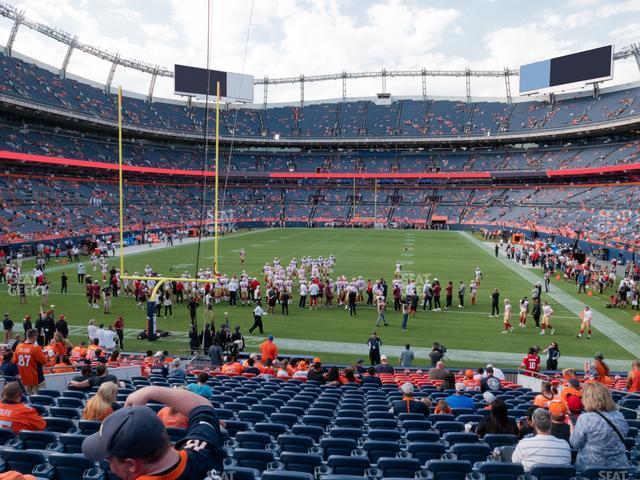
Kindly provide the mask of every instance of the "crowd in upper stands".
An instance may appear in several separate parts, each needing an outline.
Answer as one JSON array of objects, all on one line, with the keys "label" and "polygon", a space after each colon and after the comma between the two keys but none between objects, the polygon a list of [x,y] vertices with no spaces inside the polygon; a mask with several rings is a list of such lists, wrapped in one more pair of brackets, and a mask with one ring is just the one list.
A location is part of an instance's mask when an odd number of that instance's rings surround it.
[{"label": "crowd in upper stands", "polygon": [[[596,98],[590,95],[564,100],[553,104],[531,101],[510,104],[497,102],[465,102],[432,100],[395,100],[389,105],[378,105],[371,101],[350,101],[342,103],[306,105],[302,108],[293,106],[258,109],[243,108],[223,109],[221,117],[222,134],[260,137],[268,135],[315,137],[337,136],[348,137],[363,135],[459,136],[466,134],[483,135],[487,133],[568,127],[637,116],[637,105],[640,89],[632,88],[604,94]],[[0,59],[0,94],[112,122],[117,118],[115,95],[105,93],[102,89],[68,78],[62,79],[58,74],[32,64],[1,54]],[[132,126],[193,132],[203,131],[204,111],[202,107],[187,107],[186,103],[150,102],[125,95],[123,105],[125,123]]]}]

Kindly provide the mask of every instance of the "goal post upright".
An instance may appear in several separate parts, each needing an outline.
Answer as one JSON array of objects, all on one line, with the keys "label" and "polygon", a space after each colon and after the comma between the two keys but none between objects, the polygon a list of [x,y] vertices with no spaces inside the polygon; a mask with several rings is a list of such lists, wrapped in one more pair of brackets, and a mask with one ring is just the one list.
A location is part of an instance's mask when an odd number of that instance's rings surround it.
[{"label": "goal post upright", "polygon": [[216,81],[216,119],[215,142],[215,189],[214,212],[214,249],[213,270],[214,274],[218,274],[218,233],[219,213],[218,208],[219,180],[218,169],[219,163],[219,118],[220,96],[220,82]]},{"label": "goal post upright", "polygon": [[118,88],[118,163],[119,167],[118,172],[119,196],[119,223],[120,263],[120,276],[124,275],[124,237],[123,214],[123,157],[122,134],[122,88],[120,85]]}]

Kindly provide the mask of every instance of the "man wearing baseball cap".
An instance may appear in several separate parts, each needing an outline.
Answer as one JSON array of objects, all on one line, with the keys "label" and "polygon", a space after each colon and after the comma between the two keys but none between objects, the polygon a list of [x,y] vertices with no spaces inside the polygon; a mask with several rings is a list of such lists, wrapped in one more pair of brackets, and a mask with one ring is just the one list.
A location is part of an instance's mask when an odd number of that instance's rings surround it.
[{"label": "man wearing baseball cap", "polygon": [[568,442],[571,434],[570,427],[566,422],[567,408],[564,402],[557,400],[549,403],[548,407],[550,414],[552,424],[551,429],[551,435]]},{"label": "man wearing baseball cap", "polygon": [[403,396],[402,400],[397,400],[392,403],[392,408],[390,411],[397,415],[401,413],[421,413],[425,415],[429,415],[429,411],[423,402],[414,399],[414,388],[413,384],[409,382],[405,382],[401,387],[401,389]]},{"label": "man wearing baseball cap", "polygon": [[[99,431],[83,440],[82,452],[86,458],[92,461],[106,460],[109,464],[110,470],[123,480],[181,480],[205,478],[208,472],[213,469],[223,472],[223,451],[218,418],[208,399],[185,390],[153,386],[141,389],[129,395],[123,408],[109,415],[102,424]],[[148,402],[161,403],[188,417],[189,421],[187,432],[184,438],[172,446],[163,423],[151,409],[145,406]]]}]

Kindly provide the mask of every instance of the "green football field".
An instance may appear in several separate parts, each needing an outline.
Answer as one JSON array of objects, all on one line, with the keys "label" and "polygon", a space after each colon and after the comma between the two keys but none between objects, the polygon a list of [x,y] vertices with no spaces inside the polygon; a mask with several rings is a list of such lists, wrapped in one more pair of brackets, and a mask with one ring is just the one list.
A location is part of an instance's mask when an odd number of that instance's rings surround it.
[{"label": "green football field", "polygon": [[[383,348],[395,362],[397,348],[407,343],[418,349],[418,365],[426,365],[426,354],[420,347],[428,349],[435,340],[450,348],[453,364],[479,366],[479,362],[493,360],[502,366],[517,366],[517,361],[532,344],[546,347],[552,339],[559,343],[563,357],[591,357],[595,351],[604,351],[609,359],[630,360],[633,355],[597,330],[590,341],[575,339],[580,322],[575,314],[547,297],[555,311],[555,337],[539,336],[530,317],[526,330],[517,327],[517,303],[522,296],[530,294],[532,285],[459,233],[409,230],[311,229],[273,229],[240,232],[220,238],[220,269],[229,274],[239,274],[243,269],[260,279],[263,265],[277,256],[285,267],[291,258],[327,256],[333,254],[337,260],[332,279],[343,273],[349,278],[360,275],[366,280],[384,277],[391,286],[396,259],[402,263],[404,277],[416,279],[419,293],[425,280],[439,279],[443,287],[442,302],[444,306],[444,287],[450,279],[454,285],[454,305],[451,311],[431,312],[419,310],[406,332],[400,330],[401,315],[388,308],[387,316],[390,326],[377,328],[384,343]],[[364,306],[358,309],[357,317],[350,318],[346,309],[337,307],[310,311],[297,308],[297,286],[288,316],[282,316],[277,306],[275,315],[265,316],[265,335],[273,334],[283,353],[320,354],[324,361],[349,363],[366,354],[366,340],[375,326],[376,316],[374,309]],[[186,306],[174,304],[174,318],[158,318],[158,328],[172,332],[171,336],[153,343],[137,340],[134,335],[145,327],[145,311],[137,309],[132,297],[114,297],[110,315],[103,315],[102,310],[88,308],[84,295],[84,286],[76,282],[76,264],[64,265],[52,259],[47,268],[47,276],[52,283],[48,304],[55,304],[55,314],[64,313],[72,330],[73,343],[86,338],[86,324],[92,317],[108,326],[120,314],[124,315],[127,331],[125,346],[126,351],[167,350],[175,352],[188,350],[187,333],[189,322]],[[193,274],[196,263],[203,266],[212,265],[213,247],[211,239],[202,242],[199,262],[197,258],[197,245],[193,243],[127,254],[125,261],[125,270],[143,272],[146,263],[165,276],[178,275],[186,270]],[[491,290],[500,288],[501,300],[510,297],[514,310],[515,333],[501,334],[502,318],[489,318]],[[18,325],[27,312],[35,318],[40,304],[40,297],[30,296],[24,307],[2,287],[0,295],[0,310],[9,312]],[[478,293],[478,304],[470,307],[468,294],[465,309],[457,309],[457,284],[463,279],[468,286],[478,265],[485,276]],[[231,326],[240,325],[246,336],[252,323],[251,307],[231,307],[220,303],[214,313],[216,322],[221,322],[225,311],[229,312]],[[603,310],[604,298],[593,298],[592,305],[635,333],[640,331],[638,325],[629,321],[630,312]],[[69,294],[60,295],[60,276],[63,271],[69,276]],[[248,343],[250,350],[256,349],[263,337],[250,337]],[[238,252],[243,247],[247,253],[246,263],[240,266]],[[28,274],[34,263],[25,260],[23,270]],[[83,258],[88,273],[92,273],[90,259]],[[570,285],[561,285],[568,293],[574,292]],[[108,264],[118,266],[118,258],[112,258]],[[98,270],[93,278],[102,278]]]}]

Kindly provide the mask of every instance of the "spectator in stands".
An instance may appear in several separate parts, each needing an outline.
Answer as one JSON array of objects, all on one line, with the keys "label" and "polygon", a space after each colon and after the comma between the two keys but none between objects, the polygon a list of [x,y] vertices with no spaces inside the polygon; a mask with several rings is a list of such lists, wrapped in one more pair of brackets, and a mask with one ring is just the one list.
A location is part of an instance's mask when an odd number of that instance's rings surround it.
[{"label": "spectator in stands", "polygon": [[259,369],[255,366],[255,362],[254,358],[249,358],[247,361],[247,365],[244,369],[244,373],[246,373],[255,375],[259,375],[261,373]]},{"label": "spectator in stands", "polygon": [[436,414],[450,414],[452,413],[452,409],[444,398],[440,398],[442,399],[439,399],[434,410],[435,415]]},{"label": "spectator in stands", "polygon": [[590,371],[593,376],[595,381],[604,385],[612,385],[612,380],[610,376],[610,369],[608,365],[604,360],[603,353],[597,352],[594,356],[594,362],[590,368],[585,368],[585,371]]},{"label": "spectator in stands", "polygon": [[535,435],[535,430],[532,418],[533,414],[538,407],[532,407],[534,406],[528,408],[525,416],[517,421],[519,430],[518,437],[519,441],[520,440],[529,436]]},{"label": "spectator in stands", "polygon": [[480,390],[483,393],[488,390],[493,391],[499,391],[501,387],[501,382],[498,378],[494,376],[494,371],[493,367],[487,367],[485,371],[486,376],[481,379]]},{"label": "spectator in stands", "polygon": [[508,416],[508,410],[507,406],[503,400],[497,397],[491,404],[490,416],[484,417],[479,423],[476,430],[478,436],[482,438],[487,434],[509,434],[518,435],[519,431],[516,422]]},{"label": "spectator in stands", "polygon": [[21,389],[19,383],[14,381],[6,384],[3,389],[2,394],[2,400],[0,403],[0,428],[9,429],[13,430],[13,432],[18,433],[23,430],[43,431],[46,426],[46,422],[35,409],[27,406],[23,403],[23,394]]},{"label": "spectator in stands", "polygon": [[13,361],[17,364],[20,375],[20,379],[28,394],[37,394],[39,386],[44,380],[44,376],[42,368],[48,361],[41,347],[36,344],[37,335],[37,330],[32,329],[27,332],[26,340],[17,346],[14,355]]},{"label": "spectator in stands", "polygon": [[376,370],[378,374],[384,373],[389,374],[393,374],[394,370],[393,366],[389,365],[387,356],[383,354],[380,358],[380,364],[376,365]]},{"label": "spectator in stands", "polygon": [[96,375],[92,376],[87,379],[82,381],[78,381],[72,380],[69,385],[70,387],[79,388],[77,387],[83,388],[90,387],[99,386],[106,382],[112,382],[118,385],[119,383],[118,379],[113,375],[108,373],[107,368],[105,364],[99,364],[96,368]]},{"label": "spectator in stands", "polygon": [[182,366],[182,362],[180,358],[175,358],[172,363],[172,368],[169,374],[169,378],[184,380],[186,379],[186,372]]},{"label": "spectator in stands", "polygon": [[[204,478],[211,469],[223,472],[223,455],[219,421],[209,400],[185,390],[159,387],[147,387],[130,394],[126,402],[126,407],[110,415],[103,423],[99,432],[92,435],[85,439],[82,446],[83,455],[91,461],[107,460],[111,471],[121,478],[132,479],[143,477],[169,478],[176,480]],[[182,443],[182,451],[176,450],[171,444],[165,428],[162,422],[151,409],[143,406],[149,402],[162,403],[189,418],[189,425]]]},{"label": "spectator in stands", "polygon": [[67,354],[60,356],[60,361],[52,367],[52,373],[56,374],[63,373],[72,373],[76,372],[76,369],[71,362]]},{"label": "spectator in stands", "polygon": [[361,381],[363,386],[366,385],[382,386],[381,380],[377,374],[375,367],[369,367],[366,374],[361,376]]},{"label": "spectator in stands", "polygon": [[213,396],[213,392],[211,388],[208,384],[209,376],[206,372],[200,372],[197,376],[197,383],[190,383],[186,389],[203,397],[209,399]]},{"label": "spectator in stands", "polygon": [[327,373],[326,380],[326,385],[336,386],[340,386],[341,385],[339,368],[335,366],[332,366]]},{"label": "spectator in stands", "polygon": [[504,372],[493,364],[487,364],[485,370],[483,376],[487,376],[487,371],[486,369],[491,368],[493,369],[493,376],[497,378],[501,381],[505,381],[506,378]]},{"label": "spectator in stands", "polygon": [[225,374],[240,375],[242,374],[244,369],[242,365],[238,362],[235,356],[231,356],[228,362],[223,365],[222,364],[221,373]]},{"label": "spectator in stands", "polygon": [[3,324],[4,334],[4,342],[6,343],[12,338],[12,334],[14,325],[13,319],[12,321],[8,312],[4,314]]},{"label": "spectator in stands", "polygon": [[161,420],[165,428],[182,428],[186,429],[188,426],[189,420],[187,416],[179,412],[171,407],[166,406],[158,411],[157,415]]},{"label": "spectator in stands", "polygon": [[13,353],[10,349],[4,353],[3,358],[3,362],[0,368],[0,373],[6,380],[8,376],[9,377],[15,379],[19,377],[19,371],[17,365],[13,361]]},{"label": "spectator in stands", "polygon": [[112,382],[107,382],[100,385],[97,393],[88,400],[82,414],[82,419],[87,420],[93,420],[102,421],[109,415],[120,408],[116,401],[118,389],[118,385]]},{"label": "spectator in stands", "polygon": [[570,435],[570,427],[568,423],[566,423],[567,407],[561,400],[557,400],[549,403],[548,407],[551,417],[552,424],[551,433],[552,435],[569,443]]},{"label": "spectator in stands", "polygon": [[322,364],[319,362],[314,362],[311,368],[308,372],[307,377],[307,381],[314,381],[320,383],[321,385],[325,383],[325,377],[322,368]]},{"label": "spectator in stands", "polygon": [[579,416],[571,434],[570,443],[573,448],[578,450],[576,465],[580,472],[591,466],[612,465],[623,468],[629,466],[624,439],[628,435],[629,427],[623,415],[618,411],[610,393],[606,387],[599,383],[591,383],[584,386],[582,400],[585,412]]},{"label": "spectator in stands", "polygon": [[414,360],[415,356],[414,352],[410,350],[410,344],[407,343],[405,346],[405,350],[401,353],[399,361],[399,367],[403,368],[407,368],[411,367]]},{"label": "spectator in stands", "polygon": [[444,381],[448,376],[449,372],[445,367],[444,362],[440,361],[437,362],[435,367],[430,369],[428,373],[430,380],[440,380]]},{"label": "spectator in stands", "polygon": [[395,401],[393,402],[391,411],[396,415],[403,413],[421,413],[428,416],[429,412],[423,402],[414,399],[414,388],[413,384],[409,382],[405,382],[401,387],[401,389],[403,396],[402,400]]},{"label": "spectator in stands", "polygon": [[463,382],[457,382],[455,385],[455,394],[451,395],[446,398],[447,403],[452,409],[457,408],[475,409],[475,404],[472,398],[466,395],[466,388]]},{"label": "spectator in stands", "polygon": [[634,360],[632,363],[632,368],[627,377],[626,386],[628,392],[634,392],[632,393],[640,392],[640,361]]},{"label": "spectator in stands", "polygon": [[[77,384],[85,381],[89,379],[93,376],[93,373],[91,365],[84,365],[81,370],[81,374],[77,376],[72,379]],[[70,384],[68,388],[71,390],[83,391],[86,392],[90,391],[92,387],[88,385],[84,387],[75,387]]]},{"label": "spectator in stands", "polygon": [[157,353],[154,357],[153,363],[150,370],[151,375],[166,377],[168,376],[169,372],[168,368],[165,363],[165,356],[161,353]]},{"label": "spectator in stands", "polygon": [[350,368],[345,368],[343,374],[341,378],[341,383],[344,384],[359,384],[360,380],[356,377],[354,370]]},{"label": "spectator in stands", "polygon": [[222,348],[218,345],[214,343],[209,349],[208,353],[211,363],[212,367],[217,367],[223,365],[224,361],[223,360],[223,352]]},{"label": "spectator in stands", "polygon": [[524,438],[517,445],[512,455],[511,462],[522,464],[525,472],[530,471],[535,464],[571,465],[571,450],[567,442],[553,436],[551,432],[552,426],[551,418],[549,412],[539,407],[532,415],[532,420],[536,433],[535,437]]},{"label": "spectator in stands", "polygon": [[568,399],[572,396],[582,397],[582,393],[580,383],[577,378],[570,378],[565,385],[562,390],[560,394],[560,400],[568,406]]},{"label": "spectator in stands", "polygon": [[548,404],[552,401],[557,399],[557,396],[553,390],[553,385],[549,382],[544,382],[542,385],[542,392],[535,397],[533,401],[534,405],[540,408],[547,408]]},{"label": "spectator in stands", "polygon": [[274,342],[274,337],[271,335],[269,335],[268,339],[262,343],[260,347],[261,359],[264,363],[267,359],[271,359],[272,361],[277,360],[278,354],[278,350],[277,346]]}]

